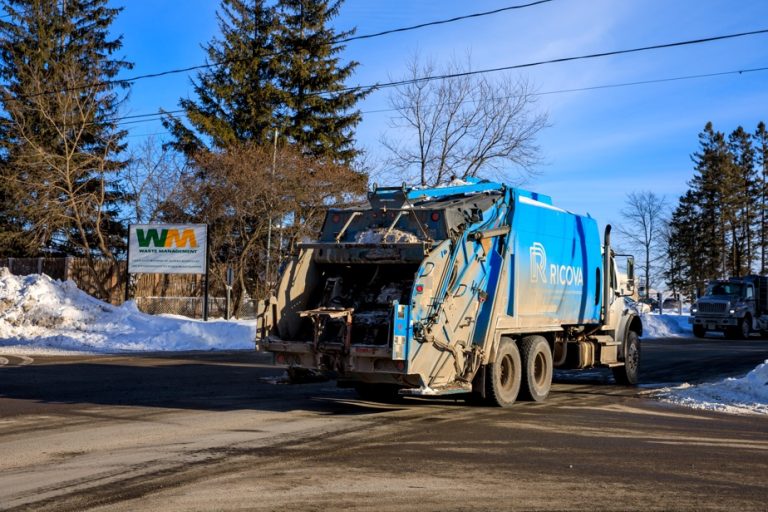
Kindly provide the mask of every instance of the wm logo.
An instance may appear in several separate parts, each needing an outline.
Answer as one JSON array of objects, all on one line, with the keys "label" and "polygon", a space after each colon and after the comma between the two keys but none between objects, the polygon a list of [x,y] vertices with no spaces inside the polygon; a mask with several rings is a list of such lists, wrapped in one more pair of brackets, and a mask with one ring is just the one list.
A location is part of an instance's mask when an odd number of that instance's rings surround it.
[{"label": "wm logo", "polygon": [[194,229],[185,229],[180,232],[178,229],[164,229],[160,230],[154,229],[140,229],[136,229],[139,247],[144,248],[152,247],[159,248],[197,248],[198,244],[196,240]]}]

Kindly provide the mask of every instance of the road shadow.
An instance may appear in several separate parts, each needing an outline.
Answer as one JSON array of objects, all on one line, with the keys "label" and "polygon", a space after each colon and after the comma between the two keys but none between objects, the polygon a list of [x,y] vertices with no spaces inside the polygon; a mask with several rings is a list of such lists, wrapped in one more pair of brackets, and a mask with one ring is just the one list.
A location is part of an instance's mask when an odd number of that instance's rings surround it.
[{"label": "road shadow", "polygon": [[[289,385],[284,378],[285,370],[265,362],[264,358],[248,354],[201,353],[184,356],[161,354],[151,355],[38,358],[30,365],[0,367],[0,398],[33,401],[38,403],[152,407],[219,411],[242,410],[288,411],[300,409],[328,415],[351,415],[374,414],[390,411],[398,405],[360,401],[354,390],[337,388],[333,381]],[[0,400],[0,417],[15,415],[13,402]]]}]

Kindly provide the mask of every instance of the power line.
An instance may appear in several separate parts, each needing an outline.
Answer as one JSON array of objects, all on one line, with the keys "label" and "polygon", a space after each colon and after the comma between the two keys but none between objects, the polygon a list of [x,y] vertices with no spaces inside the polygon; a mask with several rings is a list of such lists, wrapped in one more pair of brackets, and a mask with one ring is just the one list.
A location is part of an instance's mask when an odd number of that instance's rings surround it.
[{"label": "power line", "polygon": [[537,96],[586,91],[625,87],[658,83],[662,83],[687,80],[707,78],[730,75],[738,74],[738,75],[755,72],[768,71],[768,67],[761,67],[759,68],[753,68],[703,74],[681,76],[647,80],[612,84],[608,84],[584,87],[580,88],[565,89],[536,93],[531,94]]},{"label": "power line", "polygon": [[508,11],[517,10],[550,2],[553,0],[539,0],[529,3],[505,7],[493,10],[470,14],[447,19],[423,23],[407,27],[386,30],[380,32],[345,38],[337,40],[336,43],[342,43],[373,38],[386,35],[405,32],[428,27],[451,23],[463,20],[482,17],[497,14]]},{"label": "power line", "polygon": [[[251,60],[251,57],[241,59],[230,59],[213,63],[209,63],[134,76],[129,78],[95,82],[58,90],[47,91],[21,96],[23,98],[30,98],[50,94],[75,91],[95,87],[132,83],[141,80],[161,77],[175,74],[184,73],[221,66],[227,64],[234,64]],[[530,7],[549,2],[554,0],[538,0],[530,3],[510,6],[489,11],[475,13],[442,20],[433,21],[411,26],[387,30],[381,32],[343,38],[337,38],[324,45],[331,45],[372,38],[424,28],[474,18],[482,17],[509,11]],[[280,56],[282,52],[267,53],[263,56]]]},{"label": "power line", "polygon": [[[692,75],[687,75],[646,80],[589,86],[577,88],[572,88],[530,93],[531,96],[540,96],[597,90],[663,83],[688,80],[708,78],[731,75],[740,75],[750,73],[768,71],[768,66],[764,67],[750,68]],[[111,120],[115,122],[119,125],[130,124],[136,124],[157,121],[165,114],[183,113],[187,110],[182,109],[178,110],[134,115],[115,118]],[[399,109],[390,108],[386,109],[364,110],[360,114],[371,114],[397,111]],[[130,119],[133,121],[123,122],[126,119]]]},{"label": "power line", "polygon": [[[546,60],[479,70],[447,74],[421,77],[375,84],[374,85],[347,87],[336,92],[346,92],[387,88],[445,79],[458,78],[468,76],[535,67],[544,65],[591,59],[662,49],[686,46],[768,33],[768,28],[759,30],[709,37],[647,46],[634,48],[567,57]],[[326,94],[323,92],[315,94]]]}]

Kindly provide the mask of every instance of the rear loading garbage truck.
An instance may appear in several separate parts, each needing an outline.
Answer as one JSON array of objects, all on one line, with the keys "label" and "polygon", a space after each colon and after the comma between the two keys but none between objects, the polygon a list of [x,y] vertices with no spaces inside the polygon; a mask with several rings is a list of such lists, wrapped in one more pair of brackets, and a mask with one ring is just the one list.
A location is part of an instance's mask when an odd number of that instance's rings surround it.
[{"label": "rear loading garbage truck", "polygon": [[635,311],[626,307],[622,297],[631,293],[633,285],[633,259],[615,255],[610,246],[610,225],[601,244],[596,220],[554,207],[550,197],[488,181],[472,180],[434,188],[378,188],[368,193],[368,208],[329,210],[318,241],[301,245],[282,273],[275,295],[266,301],[259,317],[257,348],[274,354],[276,363],[288,366],[290,372],[331,372],[341,385],[354,386],[363,396],[382,398],[392,395],[442,395],[460,393],[501,406],[511,406],[518,398],[543,401],[551,389],[553,368],[580,369],[595,367],[610,367],[618,384],[637,384],[642,326]]}]

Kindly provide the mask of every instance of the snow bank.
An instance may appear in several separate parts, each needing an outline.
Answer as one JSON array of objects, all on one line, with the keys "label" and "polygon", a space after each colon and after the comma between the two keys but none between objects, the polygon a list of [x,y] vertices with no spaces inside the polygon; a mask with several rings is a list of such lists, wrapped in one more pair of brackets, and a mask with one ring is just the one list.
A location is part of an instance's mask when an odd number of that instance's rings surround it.
[{"label": "snow bank", "polygon": [[745,376],[741,378],[730,378],[714,383],[708,383],[697,385],[685,384],[672,388],[665,388],[653,394],[661,400],[696,409],[717,411],[731,413],[768,415],[768,359]]},{"label": "snow bank", "polygon": [[68,351],[99,352],[216,350],[249,349],[254,347],[255,321],[215,321],[205,322],[178,317],[153,316],[140,312],[132,300],[118,307],[100,301],[79,290],[72,281],[62,282],[43,275],[15,276],[3,267],[0,271],[0,348],[5,353],[13,352],[58,353],[63,350]]},{"label": "snow bank", "polygon": [[641,315],[641,319],[643,326],[643,339],[665,338],[672,337],[690,337],[692,334],[692,326],[688,323],[689,315],[645,313]]}]

